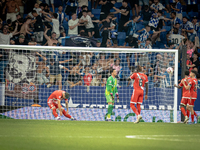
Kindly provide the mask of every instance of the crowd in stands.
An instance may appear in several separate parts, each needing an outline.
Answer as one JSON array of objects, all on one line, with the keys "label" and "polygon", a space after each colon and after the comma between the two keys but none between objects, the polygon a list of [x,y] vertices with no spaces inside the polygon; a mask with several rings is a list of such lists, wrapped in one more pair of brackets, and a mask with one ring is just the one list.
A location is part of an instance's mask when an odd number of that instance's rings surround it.
[{"label": "crowd in stands", "polygon": [[[187,69],[193,69],[200,70],[199,66],[200,46],[199,47],[200,27],[200,1],[198,0],[104,0],[45,0],[0,0],[0,44],[9,45],[32,45],[55,46],[65,46],[64,42],[65,38],[78,37],[82,37],[96,40],[96,47],[124,48],[165,49],[182,49],[183,45],[187,47]],[[112,54],[108,53],[104,54],[93,52],[89,53],[57,52],[48,51],[50,52],[36,52],[37,76],[37,80],[38,84],[46,84],[48,88],[55,84],[59,85],[59,89],[62,89],[62,85],[66,85],[73,87],[78,85],[93,86],[105,86],[111,68],[117,69],[118,75],[118,80],[123,82],[134,70],[134,66],[141,65],[145,73],[147,73],[154,86],[161,86],[161,79],[165,78],[170,75],[166,73],[166,67],[174,67],[174,56],[169,53],[126,53],[122,54],[116,53]],[[4,69],[8,63],[8,50],[1,49],[0,56],[1,82],[4,82]],[[63,72],[67,73],[67,78],[63,79]],[[178,64],[181,65],[181,58]],[[118,86],[124,85],[120,83]]]}]

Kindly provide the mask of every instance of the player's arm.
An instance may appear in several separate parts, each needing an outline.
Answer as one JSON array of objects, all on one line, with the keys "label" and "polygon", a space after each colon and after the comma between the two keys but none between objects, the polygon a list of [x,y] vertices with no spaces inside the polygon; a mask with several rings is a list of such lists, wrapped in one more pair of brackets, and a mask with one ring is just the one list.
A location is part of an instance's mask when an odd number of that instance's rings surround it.
[{"label": "player's arm", "polygon": [[69,111],[68,103],[67,99],[65,102],[67,111],[67,115]]},{"label": "player's arm", "polygon": [[183,80],[181,82],[184,86],[186,90],[189,90],[191,86],[190,82],[187,86]]},{"label": "player's arm", "polygon": [[73,60],[73,58],[70,59],[62,61],[59,61],[60,64],[68,62]]},{"label": "player's arm", "polygon": [[148,82],[145,83],[146,91],[145,100],[147,100],[148,96]]},{"label": "player's arm", "polygon": [[115,87],[115,91],[117,99],[117,103],[119,103],[119,96],[117,86]]},{"label": "player's arm", "polygon": [[112,83],[109,82],[112,80],[107,80],[107,84],[106,88],[108,92],[110,92],[111,97],[113,98],[112,87],[113,87]]},{"label": "player's arm", "polygon": [[181,88],[181,86],[174,84],[174,88],[175,87],[179,89]]}]

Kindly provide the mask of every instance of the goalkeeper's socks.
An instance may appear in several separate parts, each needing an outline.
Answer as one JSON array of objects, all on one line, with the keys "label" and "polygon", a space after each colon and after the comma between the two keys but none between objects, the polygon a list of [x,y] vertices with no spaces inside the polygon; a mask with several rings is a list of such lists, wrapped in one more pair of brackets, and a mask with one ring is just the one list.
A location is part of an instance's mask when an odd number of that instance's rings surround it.
[{"label": "goalkeeper's socks", "polygon": [[52,109],[53,114],[56,119],[58,116],[57,111],[56,113],[56,109]]},{"label": "goalkeeper's socks", "polygon": [[135,104],[131,103],[130,106],[134,113],[138,116],[139,114],[135,106]]},{"label": "goalkeeper's socks", "polygon": [[65,110],[64,109],[62,112],[65,117],[70,118],[72,117],[68,114],[67,114]]},{"label": "goalkeeper's socks", "polygon": [[137,104],[137,108],[139,115],[141,113],[141,109],[140,104]]},{"label": "goalkeeper's socks", "polygon": [[194,121],[194,114],[192,115],[191,113],[191,118],[193,123]]},{"label": "goalkeeper's socks", "polygon": [[184,107],[181,107],[181,111],[184,116],[186,116],[186,113]]},{"label": "goalkeeper's socks", "polygon": [[187,115],[189,119],[190,113],[190,112],[191,111],[187,110]]},{"label": "goalkeeper's socks", "polygon": [[197,118],[197,115],[195,111],[194,110],[194,114]]},{"label": "goalkeeper's socks", "polygon": [[111,116],[113,105],[108,105],[108,113],[107,117],[110,118],[111,118]]}]

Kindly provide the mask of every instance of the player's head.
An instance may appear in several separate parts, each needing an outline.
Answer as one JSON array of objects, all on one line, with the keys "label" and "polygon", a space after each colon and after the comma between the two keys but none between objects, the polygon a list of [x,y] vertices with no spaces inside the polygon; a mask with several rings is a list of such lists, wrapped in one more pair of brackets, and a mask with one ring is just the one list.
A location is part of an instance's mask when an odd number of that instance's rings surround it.
[{"label": "player's head", "polygon": [[137,66],[137,72],[142,72],[142,66],[138,65],[140,66]]},{"label": "player's head", "polygon": [[185,71],[185,76],[189,76],[189,71],[187,71],[189,70]]},{"label": "player's head", "polygon": [[197,75],[197,71],[193,69],[192,71],[191,69],[190,76],[191,78],[192,76],[192,78],[196,76]]},{"label": "player's head", "polygon": [[115,77],[117,75],[117,71],[114,69],[111,70],[111,75]]},{"label": "player's head", "polygon": [[63,92],[62,98],[65,99],[69,99],[70,95],[69,93],[65,92]]},{"label": "player's head", "polygon": [[83,10],[82,13],[85,18],[87,15],[87,11],[85,10]]}]

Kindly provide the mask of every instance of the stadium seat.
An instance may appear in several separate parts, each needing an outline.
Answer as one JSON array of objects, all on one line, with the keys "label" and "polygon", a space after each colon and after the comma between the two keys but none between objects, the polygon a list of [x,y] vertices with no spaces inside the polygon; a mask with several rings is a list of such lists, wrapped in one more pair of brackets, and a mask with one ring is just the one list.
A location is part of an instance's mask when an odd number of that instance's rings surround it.
[{"label": "stadium seat", "polygon": [[188,17],[189,19],[189,17],[186,12],[182,12],[182,16],[184,17]]},{"label": "stadium seat", "polygon": [[190,18],[191,21],[194,16],[198,16],[198,12],[189,12],[188,15]]},{"label": "stadium seat", "polygon": [[122,5],[122,3],[118,2],[117,3],[116,2],[114,6],[117,8],[120,8]]},{"label": "stadium seat", "polygon": [[123,46],[125,41],[126,35],[126,33],[124,32],[118,32],[118,36],[117,37],[118,41],[118,45],[121,46]]},{"label": "stadium seat", "polygon": [[136,31],[140,30],[144,28],[144,25],[140,23],[137,23],[136,27]]},{"label": "stadium seat", "polygon": [[92,9],[92,13],[98,20],[100,17],[100,15],[101,9]]}]

